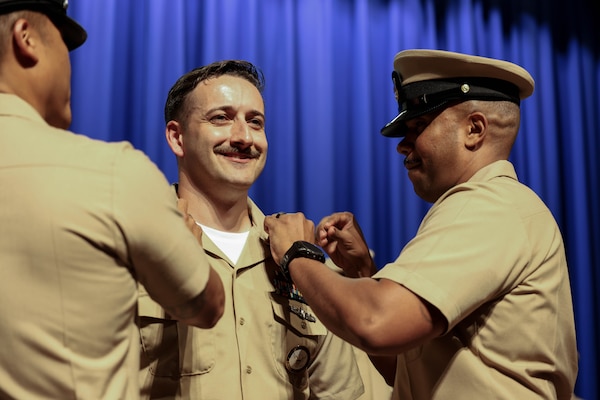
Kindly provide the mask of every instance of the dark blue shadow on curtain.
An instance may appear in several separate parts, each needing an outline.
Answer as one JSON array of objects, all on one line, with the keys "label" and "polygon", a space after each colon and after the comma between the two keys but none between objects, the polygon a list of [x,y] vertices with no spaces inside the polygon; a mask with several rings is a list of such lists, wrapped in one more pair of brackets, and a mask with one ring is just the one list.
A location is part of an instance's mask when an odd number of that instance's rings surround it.
[{"label": "dark blue shadow on curtain", "polygon": [[544,199],[556,217],[564,235],[569,261],[581,361],[576,393],[586,399],[598,399],[597,375],[600,356],[596,338],[600,329],[600,300],[595,290],[600,284],[600,164],[595,156],[600,153],[600,36],[595,26],[599,18],[597,0],[573,0],[567,4],[543,0],[271,0],[129,0],[73,0],[69,12],[87,28],[90,40],[73,54],[73,130],[107,141],[127,140],[148,154],[172,182],[177,179],[175,160],[164,140],[163,104],[168,89],[180,75],[197,66],[221,59],[242,57],[260,66],[266,75],[267,132],[270,146],[267,168],[250,193],[266,213],[300,210],[316,221],[334,211],[348,210],[356,213],[380,266],[394,259],[414,233],[429,206],[415,196],[395,148],[397,141],[379,136],[379,128],[396,113],[390,76],[394,53],[407,48],[437,48],[503,58],[524,65],[536,79],[535,95],[523,103],[522,128],[511,158],[520,177]]}]

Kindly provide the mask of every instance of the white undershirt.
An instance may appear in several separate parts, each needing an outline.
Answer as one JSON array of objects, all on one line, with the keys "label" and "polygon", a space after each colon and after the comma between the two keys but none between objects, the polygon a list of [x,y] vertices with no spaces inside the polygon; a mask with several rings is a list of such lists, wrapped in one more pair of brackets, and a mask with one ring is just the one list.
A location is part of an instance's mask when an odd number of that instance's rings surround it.
[{"label": "white undershirt", "polygon": [[239,233],[235,232],[227,232],[214,229],[203,225],[199,223],[197,223],[202,229],[204,234],[206,234],[225,255],[235,264],[236,264],[242,251],[248,237],[249,231]]}]

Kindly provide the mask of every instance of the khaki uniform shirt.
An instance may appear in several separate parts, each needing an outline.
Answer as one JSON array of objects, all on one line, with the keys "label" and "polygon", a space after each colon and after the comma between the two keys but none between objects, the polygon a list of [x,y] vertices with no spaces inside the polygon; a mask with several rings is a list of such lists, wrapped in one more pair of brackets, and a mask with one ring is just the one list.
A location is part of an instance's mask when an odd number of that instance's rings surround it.
[{"label": "khaki uniform shirt", "polygon": [[577,372],[577,353],[569,278],[561,234],[551,213],[534,192],[518,182],[513,166],[507,161],[499,161],[480,170],[467,182],[451,189],[436,202],[425,217],[414,239],[409,242],[395,262],[387,265],[374,276],[398,282],[440,310],[448,322],[448,329],[445,335],[398,356],[394,398],[403,400],[418,399],[571,399]]},{"label": "khaki uniform shirt", "polygon": [[224,284],[226,296],[226,307],[224,315],[214,328],[207,330],[185,327],[166,317],[164,311],[140,292],[139,311],[143,352],[141,378],[143,398],[223,400],[337,399],[342,400],[356,399],[364,390],[351,346],[327,331],[320,321],[316,320],[314,312],[302,300],[300,294],[279,275],[279,267],[273,262],[263,228],[264,214],[249,200],[250,215],[253,223],[245,246],[236,265],[232,264],[207,236],[203,235],[204,248]]},{"label": "khaki uniform shirt", "polygon": [[355,355],[360,372],[364,387],[364,393],[357,400],[392,400],[392,388],[388,385],[383,377],[375,367],[367,354],[363,351],[355,347],[353,347],[355,351]]},{"label": "khaki uniform shirt", "polygon": [[138,399],[139,335],[134,323],[137,295],[135,276],[141,280],[156,299],[167,305],[181,304],[195,296],[205,287],[209,269],[199,267],[192,261],[203,255],[194,237],[189,232],[176,208],[169,185],[158,169],[142,154],[126,143],[105,143],[49,126],[31,106],[14,95],[0,94],[0,263],[0,399]]},{"label": "khaki uniform shirt", "polygon": [[[353,346],[356,360],[360,373],[364,388],[364,393],[356,400],[390,400],[392,395],[392,388],[388,385],[383,377],[372,363],[367,353],[360,349]],[[333,263],[331,259],[327,257],[325,264],[334,271],[339,274],[344,275],[343,270]],[[375,256],[372,251],[372,256]]]}]

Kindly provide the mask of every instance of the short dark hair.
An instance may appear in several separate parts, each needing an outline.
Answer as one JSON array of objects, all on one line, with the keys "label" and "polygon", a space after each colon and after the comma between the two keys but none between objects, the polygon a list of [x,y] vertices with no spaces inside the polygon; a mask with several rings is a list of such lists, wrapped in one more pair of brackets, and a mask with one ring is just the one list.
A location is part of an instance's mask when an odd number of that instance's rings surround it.
[{"label": "short dark hair", "polygon": [[192,70],[179,78],[169,91],[164,110],[165,123],[174,120],[181,121],[186,114],[186,101],[187,97],[197,86],[201,82],[211,78],[215,78],[224,75],[236,76],[244,79],[252,84],[262,93],[265,83],[264,76],[261,70],[251,63],[243,60],[226,60],[215,62]]}]

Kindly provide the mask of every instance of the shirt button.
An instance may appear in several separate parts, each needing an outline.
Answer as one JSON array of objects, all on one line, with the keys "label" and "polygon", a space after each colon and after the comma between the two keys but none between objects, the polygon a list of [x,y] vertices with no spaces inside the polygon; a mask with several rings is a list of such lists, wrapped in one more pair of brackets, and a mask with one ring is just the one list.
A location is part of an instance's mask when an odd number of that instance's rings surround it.
[{"label": "shirt button", "polygon": [[247,374],[251,374],[252,372],[252,368],[251,366],[247,366],[246,368],[246,372]]},{"label": "shirt button", "polygon": [[307,327],[307,326],[306,322],[302,321],[301,323],[301,327],[304,329],[308,328]]},{"label": "shirt button", "polygon": [[239,323],[241,324],[239,325],[243,325],[245,324],[245,320],[244,318],[240,318]]}]

